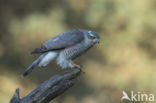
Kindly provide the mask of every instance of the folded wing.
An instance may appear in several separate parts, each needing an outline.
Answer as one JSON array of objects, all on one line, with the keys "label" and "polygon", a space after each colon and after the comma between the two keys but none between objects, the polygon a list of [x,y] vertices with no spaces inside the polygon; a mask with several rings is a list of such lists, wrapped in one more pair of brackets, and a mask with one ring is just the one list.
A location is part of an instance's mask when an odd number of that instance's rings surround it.
[{"label": "folded wing", "polygon": [[43,53],[45,52],[59,50],[64,49],[68,47],[72,46],[82,41],[83,39],[84,41],[84,35],[82,31],[80,30],[70,30],[72,31],[68,31],[58,35],[53,38],[49,40],[45,43],[39,48],[34,49],[31,53],[32,54],[39,53]]}]

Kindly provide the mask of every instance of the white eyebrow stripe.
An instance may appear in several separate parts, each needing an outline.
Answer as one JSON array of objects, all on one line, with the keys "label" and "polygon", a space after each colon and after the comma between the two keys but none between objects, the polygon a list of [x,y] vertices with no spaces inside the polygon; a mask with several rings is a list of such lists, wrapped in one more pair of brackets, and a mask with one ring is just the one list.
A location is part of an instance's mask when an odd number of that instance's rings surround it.
[{"label": "white eyebrow stripe", "polygon": [[88,31],[88,32],[91,36],[95,36],[91,33],[93,31]]}]

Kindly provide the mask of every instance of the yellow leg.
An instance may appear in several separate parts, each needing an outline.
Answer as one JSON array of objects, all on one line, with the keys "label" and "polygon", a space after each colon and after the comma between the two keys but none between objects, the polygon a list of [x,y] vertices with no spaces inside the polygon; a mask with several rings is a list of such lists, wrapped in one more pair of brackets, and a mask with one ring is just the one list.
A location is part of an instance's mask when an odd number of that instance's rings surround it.
[{"label": "yellow leg", "polygon": [[80,70],[81,66],[80,65],[74,64],[72,68],[79,68]]},{"label": "yellow leg", "polygon": [[76,68],[80,69],[83,74],[85,74],[84,70],[83,72],[81,68],[83,67],[82,66],[75,64],[73,64],[72,68]]}]

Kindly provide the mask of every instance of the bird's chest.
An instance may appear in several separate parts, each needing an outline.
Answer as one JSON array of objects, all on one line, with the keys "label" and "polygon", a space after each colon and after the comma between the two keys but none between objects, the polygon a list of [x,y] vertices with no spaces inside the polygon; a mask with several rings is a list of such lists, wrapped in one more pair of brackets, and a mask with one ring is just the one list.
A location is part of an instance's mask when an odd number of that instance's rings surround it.
[{"label": "bird's chest", "polygon": [[62,52],[66,58],[67,59],[72,59],[76,58],[76,57],[81,55],[88,50],[91,46],[92,45],[83,44],[85,43],[81,43],[70,47],[63,50]]}]

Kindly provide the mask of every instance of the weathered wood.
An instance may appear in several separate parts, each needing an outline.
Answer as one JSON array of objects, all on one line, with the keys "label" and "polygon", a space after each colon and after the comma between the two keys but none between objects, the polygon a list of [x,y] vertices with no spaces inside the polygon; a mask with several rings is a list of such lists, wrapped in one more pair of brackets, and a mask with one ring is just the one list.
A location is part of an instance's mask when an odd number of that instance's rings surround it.
[{"label": "weathered wood", "polygon": [[26,96],[21,99],[20,98],[19,93],[19,89],[16,89],[15,93],[14,94],[14,95],[10,101],[10,103],[48,103],[53,99],[61,94],[68,89],[74,85],[74,79],[78,76],[80,75],[81,71],[80,69],[76,68],[69,70],[65,70],[65,71],[57,75],[50,78],[41,84],[39,86]]}]

